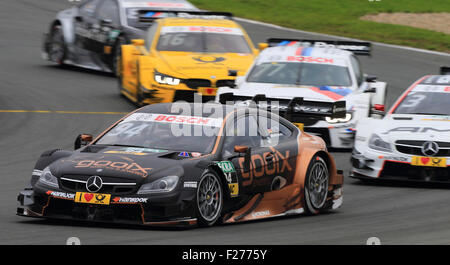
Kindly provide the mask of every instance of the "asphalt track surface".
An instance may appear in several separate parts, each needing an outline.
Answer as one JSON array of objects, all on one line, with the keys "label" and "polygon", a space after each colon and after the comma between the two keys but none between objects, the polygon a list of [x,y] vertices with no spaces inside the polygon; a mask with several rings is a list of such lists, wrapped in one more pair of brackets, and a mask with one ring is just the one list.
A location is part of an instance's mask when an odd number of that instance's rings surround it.
[{"label": "asphalt track surface", "polygon": [[[343,207],[334,213],[310,217],[300,216],[201,229],[181,230],[145,228],[116,225],[95,225],[22,218],[15,215],[17,193],[28,183],[35,161],[44,150],[55,148],[73,149],[73,140],[79,132],[97,134],[122,115],[114,114],[97,114],[18,112],[0,112],[0,244],[65,244],[67,238],[75,236],[80,238],[83,244],[364,244],[369,237],[379,237],[382,244],[450,244],[450,187],[423,185],[389,184],[366,185],[347,177],[350,169],[349,153],[334,153],[338,165],[346,174]],[[41,35],[56,12],[69,6],[68,0],[1,0],[0,5],[0,110],[38,110],[106,112],[128,112],[134,110],[134,106],[119,96],[115,78],[106,74],[70,67],[60,68],[40,59]],[[375,45],[372,58],[361,58],[367,73],[376,75],[389,83],[388,106],[392,103],[408,85],[423,75],[437,72],[440,65],[450,64],[450,57]],[[318,36],[297,33],[254,24],[242,23],[255,42],[264,41],[267,37],[314,38]]]}]

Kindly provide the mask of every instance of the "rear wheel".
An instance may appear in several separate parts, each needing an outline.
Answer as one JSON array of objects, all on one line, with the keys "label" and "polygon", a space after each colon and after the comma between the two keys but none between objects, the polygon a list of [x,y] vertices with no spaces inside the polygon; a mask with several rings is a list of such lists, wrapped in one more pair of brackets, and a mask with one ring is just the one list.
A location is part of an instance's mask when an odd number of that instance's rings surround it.
[{"label": "rear wheel", "polygon": [[57,63],[61,65],[63,64],[66,56],[66,45],[65,45],[63,33],[61,25],[57,24],[58,25],[54,25],[51,31],[50,36],[50,42],[48,47],[48,51],[49,59],[52,61]]},{"label": "rear wheel", "polygon": [[305,182],[305,209],[307,213],[312,214],[317,214],[324,209],[326,204],[328,193],[329,177],[329,173],[328,168],[326,163],[320,156],[316,155],[312,160],[309,165],[307,174]]},{"label": "rear wheel", "polygon": [[221,216],[223,207],[223,190],[221,181],[218,175],[213,171],[206,171],[199,182],[197,190],[196,203],[196,208],[199,226],[212,226],[218,221]]}]

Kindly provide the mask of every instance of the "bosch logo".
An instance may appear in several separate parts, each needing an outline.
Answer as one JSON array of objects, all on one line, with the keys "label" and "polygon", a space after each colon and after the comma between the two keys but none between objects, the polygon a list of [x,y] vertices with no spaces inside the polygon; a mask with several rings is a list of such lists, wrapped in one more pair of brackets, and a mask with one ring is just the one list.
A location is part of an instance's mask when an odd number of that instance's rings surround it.
[{"label": "bosch logo", "polygon": [[87,180],[86,185],[86,189],[90,192],[98,192],[102,187],[103,183],[102,179],[98,176],[92,176]]}]

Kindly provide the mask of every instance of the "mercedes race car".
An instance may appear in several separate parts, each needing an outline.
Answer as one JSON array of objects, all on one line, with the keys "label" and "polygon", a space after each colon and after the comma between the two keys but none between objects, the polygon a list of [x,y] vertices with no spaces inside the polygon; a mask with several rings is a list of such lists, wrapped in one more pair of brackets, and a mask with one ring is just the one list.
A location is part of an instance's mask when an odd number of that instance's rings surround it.
[{"label": "mercedes race car", "polygon": [[233,85],[237,73],[245,74],[259,51],[255,49],[252,42],[243,28],[232,20],[232,14],[215,12],[184,12],[181,17],[160,19],[155,22],[148,30],[145,40],[133,40],[133,45],[122,45],[122,59],[119,65],[119,88],[122,95],[139,105],[174,102],[180,100],[193,102],[196,94],[204,102],[215,99],[217,87]]},{"label": "mercedes race car", "polygon": [[[342,200],[343,174],[336,167],[334,159],[327,151],[322,139],[303,132],[288,121],[262,109],[210,104],[166,103],[147,106],[133,112],[121,119],[93,140],[92,135],[80,135],[75,142],[75,151],[57,149],[44,152],[37,162],[31,178],[31,186],[20,192],[17,214],[23,216],[148,225],[194,225],[209,226],[219,222],[230,223],[301,213],[315,214],[340,207]],[[344,115],[344,111],[336,114]]]},{"label": "mercedes race car", "polygon": [[355,55],[371,55],[371,44],[362,42],[335,41],[299,40],[269,39],[268,43],[270,47],[261,52],[248,72],[246,76],[238,77],[235,88],[225,87],[220,88],[217,94],[216,101],[224,103],[228,101],[244,101],[249,100],[258,95],[264,95],[273,104],[277,104],[281,115],[286,112],[288,102],[295,97],[301,97],[307,100],[330,102],[345,100],[347,104],[347,115],[343,118],[335,118],[329,117],[324,120],[310,119],[296,116],[295,112],[288,118],[294,123],[299,122],[305,125],[305,131],[322,137],[330,148],[353,148],[354,138],[354,129],[358,121],[363,118],[379,115],[383,112],[386,98],[386,83],[376,81],[376,77],[364,75],[359,60]]},{"label": "mercedes race car", "polygon": [[50,25],[48,33],[44,34],[42,58],[61,64],[69,64],[91,69],[109,72],[115,72],[121,44],[130,43],[131,39],[142,38],[147,28],[152,25],[155,20],[161,18],[175,16],[174,12],[193,11],[199,10],[194,6],[185,0],[88,0],[58,13]]},{"label": "mercedes race car", "polygon": [[429,75],[421,78],[409,87],[397,101],[384,119],[364,119],[358,123],[354,150],[351,158],[353,166],[352,177],[365,180],[376,179],[401,180],[409,181],[450,182],[450,70],[446,74],[440,75]]}]

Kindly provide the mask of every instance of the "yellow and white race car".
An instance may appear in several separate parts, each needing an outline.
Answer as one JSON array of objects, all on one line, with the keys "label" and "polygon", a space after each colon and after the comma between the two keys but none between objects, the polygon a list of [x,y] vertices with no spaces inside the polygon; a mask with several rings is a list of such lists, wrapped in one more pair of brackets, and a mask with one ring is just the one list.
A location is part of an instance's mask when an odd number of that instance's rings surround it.
[{"label": "yellow and white race car", "polygon": [[180,100],[192,102],[196,96],[204,102],[214,100],[218,86],[234,86],[234,81],[237,75],[244,75],[259,52],[253,45],[251,40],[243,28],[231,19],[232,15],[228,13],[206,12],[177,13],[175,17],[158,19],[148,30],[145,39],[138,39],[132,40],[132,44],[122,46],[121,63],[118,64],[119,82],[120,93],[138,105],[173,102]]}]

